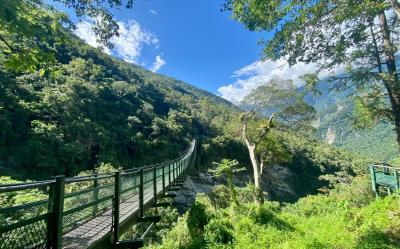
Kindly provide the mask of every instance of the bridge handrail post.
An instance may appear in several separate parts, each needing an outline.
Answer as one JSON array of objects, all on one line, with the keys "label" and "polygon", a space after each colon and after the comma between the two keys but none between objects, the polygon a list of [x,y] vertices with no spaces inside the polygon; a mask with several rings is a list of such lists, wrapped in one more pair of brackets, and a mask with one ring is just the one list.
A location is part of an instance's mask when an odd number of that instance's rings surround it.
[{"label": "bridge handrail post", "polygon": [[182,160],[182,158],[178,163],[176,167],[176,181],[179,177],[179,170]]},{"label": "bridge handrail post", "polygon": [[174,162],[173,165],[173,169],[172,174],[173,172],[173,177],[172,182],[174,183],[175,182],[176,168],[176,162]]},{"label": "bridge handrail post", "polygon": [[140,217],[141,219],[144,215],[143,204],[144,200],[143,191],[144,193],[143,178],[143,168],[140,169],[139,180],[139,211]]},{"label": "bridge handrail post", "polygon": [[175,174],[176,178],[175,177],[176,181],[179,177],[179,169],[181,162],[182,158],[180,161],[179,160],[176,166],[176,176]]},{"label": "bridge handrail post", "polygon": [[179,170],[182,160],[181,162],[182,158],[178,163],[176,167],[176,180],[178,180],[179,176]]},{"label": "bridge handrail post", "polygon": [[122,172],[119,171],[115,172],[115,176],[114,185],[115,183],[114,192],[114,201],[113,224],[113,240],[114,244],[118,242],[119,236],[119,223],[120,203],[120,199],[121,177],[121,173]]},{"label": "bridge handrail post", "polygon": [[153,188],[154,200],[154,204],[158,203],[157,202],[157,169],[155,165],[153,168]]},{"label": "bridge handrail post", "polygon": [[94,187],[93,194],[93,201],[95,201],[96,203],[93,207],[92,213],[92,217],[95,217],[97,213],[98,209],[98,203],[96,201],[97,201],[99,196],[99,189],[98,191],[99,184],[97,176],[98,178],[98,173],[95,173],[94,176],[95,178],[93,184],[93,189]]},{"label": "bridge handrail post", "polygon": [[162,193],[165,194],[165,166],[167,165],[163,165],[162,168]]},{"label": "bridge handrail post", "polygon": [[53,189],[50,192],[49,201],[52,202],[51,207],[51,213],[49,217],[48,227],[47,225],[48,231],[49,241],[48,248],[57,249],[61,248],[62,244],[62,240],[63,212],[64,207],[65,185],[65,176],[57,176],[56,175]]},{"label": "bridge handrail post", "polygon": [[394,175],[396,182],[396,190],[399,190],[400,189],[400,185],[398,175],[397,169],[396,168],[392,169],[394,170]]},{"label": "bridge handrail post", "polygon": [[52,226],[53,228],[52,222],[54,222],[53,217],[53,208],[54,204],[53,204],[55,193],[55,183],[53,183],[49,185],[48,200],[48,215],[49,213],[47,220],[47,237],[46,248],[51,248],[52,234]]},{"label": "bridge handrail post", "polygon": [[168,186],[172,185],[171,184],[171,167],[172,163],[169,163],[168,166]]},{"label": "bridge handrail post", "polygon": [[370,165],[371,183],[372,181],[372,189],[374,192],[377,198],[378,196],[377,190],[376,179],[374,165]]}]

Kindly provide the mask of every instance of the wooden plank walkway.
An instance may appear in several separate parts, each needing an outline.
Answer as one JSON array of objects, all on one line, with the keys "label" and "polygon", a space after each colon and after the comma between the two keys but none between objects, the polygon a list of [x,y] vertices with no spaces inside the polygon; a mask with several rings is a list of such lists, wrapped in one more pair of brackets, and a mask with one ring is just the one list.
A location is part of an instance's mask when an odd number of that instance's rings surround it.
[{"label": "wooden plank walkway", "polygon": [[[176,159],[148,166],[127,170],[121,170],[114,172],[67,178],[63,176],[57,176],[53,179],[35,182],[0,185],[0,194],[7,194],[33,190],[43,192],[43,198],[24,203],[0,207],[0,249],[42,248],[91,249],[100,249],[111,248],[120,244],[119,238],[137,222],[152,221],[158,220],[160,216],[142,217],[147,219],[141,219],[143,214],[155,205],[157,199],[161,199],[164,191],[178,191],[182,177],[186,169],[195,163],[196,151],[196,140],[193,140],[189,149]],[[144,240],[135,240],[141,245]]]},{"label": "wooden plank walkway", "polygon": [[[112,230],[112,210],[111,208],[99,215],[85,223],[80,225],[67,233],[63,237],[63,241],[62,248],[69,249],[76,249],[89,248],[97,242],[110,234]],[[120,207],[120,224],[131,218],[129,217],[136,216],[139,212],[139,195],[135,194],[132,199],[125,201],[121,202]],[[150,186],[144,189],[144,206],[151,204],[154,200],[153,185]],[[162,181],[161,179],[157,181],[157,196],[161,195],[163,191],[162,188]]]}]

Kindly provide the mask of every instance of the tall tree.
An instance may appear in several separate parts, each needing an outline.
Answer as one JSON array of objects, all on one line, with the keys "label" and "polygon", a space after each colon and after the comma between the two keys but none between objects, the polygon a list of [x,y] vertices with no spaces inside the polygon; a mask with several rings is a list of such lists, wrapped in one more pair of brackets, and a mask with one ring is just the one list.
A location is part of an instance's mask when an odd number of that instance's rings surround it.
[{"label": "tall tree", "polygon": [[[367,114],[371,120],[387,119],[394,124],[400,150],[400,85],[395,55],[398,50],[399,38],[399,3],[395,0],[324,0],[307,1],[293,0],[286,1],[264,0],[226,0],[224,4],[225,9],[231,11],[233,18],[244,24],[249,29],[255,31],[273,31],[274,33],[271,39],[263,42],[265,58],[271,59],[286,58],[289,64],[293,65],[299,62],[316,63],[319,67],[318,72],[323,69],[337,69],[344,70],[344,74],[336,81],[335,86],[339,89],[344,89],[348,87],[355,87],[358,93],[359,105],[368,110]],[[314,81],[309,82],[314,84],[318,78],[314,77]]]},{"label": "tall tree", "polygon": [[293,127],[298,125],[298,128],[312,119],[315,110],[305,102],[302,94],[299,93],[295,85],[291,80],[274,79],[258,87],[248,94],[241,103],[249,110],[241,115],[242,129],[242,137],[247,147],[253,170],[254,182],[256,193],[256,201],[261,205],[264,201],[262,186],[262,175],[264,170],[264,166],[281,160],[285,160],[287,156],[281,145],[273,135],[273,130],[279,124],[288,124]]},{"label": "tall tree", "polygon": [[72,30],[75,26],[65,14],[54,9],[50,2],[61,4],[70,9],[77,16],[79,20],[84,17],[91,17],[94,21],[93,31],[96,35],[98,43],[110,48],[114,45],[109,40],[114,36],[118,36],[119,27],[116,20],[110,12],[110,8],[116,8],[124,5],[127,8],[132,8],[135,0],[95,0],[91,1],[83,0],[55,0],[51,1],[35,0],[0,0],[0,59],[4,60],[6,69],[12,69],[18,72],[33,72],[41,69],[42,74],[55,63],[55,52],[58,47],[66,42],[67,37],[64,32]]}]

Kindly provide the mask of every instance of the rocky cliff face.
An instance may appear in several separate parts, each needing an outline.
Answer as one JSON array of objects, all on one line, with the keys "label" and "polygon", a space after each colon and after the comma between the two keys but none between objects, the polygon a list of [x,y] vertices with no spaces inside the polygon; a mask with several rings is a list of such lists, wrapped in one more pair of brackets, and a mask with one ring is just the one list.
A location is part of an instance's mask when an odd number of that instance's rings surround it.
[{"label": "rocky cliff face", "polygon": [[180,190],[177,194],[174,200],[174,205],[178,210],[179,213],[183,213],[194,203],[196,195],[199,193],[210,193],[214,187],[217,183],[210,174],[200,172],[194,169],[188,176]]},{"label": "rocky cliff face", "polygon": [[269,194],[269,198],[273,200],[289,200],[294,199],[299,197],[299,194],[295,190],[295,183],[296,175],[288,168],[283,166],[277,165],[272,166],[268,167],[264,170],[263,178],[263,182],[264,190]]},{"label": "rocky cliff face", "polygon": [[[265,193],[267,193],[267,198],[272,200],[283,201],[298,199],[299,195],[295,190],[296,175],[289,168],[278,165],[273,165],[265,169],[262,179]],[[213,187],[219,184],[225,184],[224,179],[215,179],[211,174],[204,172],[200,172],[194,169],[189,175],[174,200],[174,205],[181,214],[190,207],[194,203],[196,195],[199,193],[209,193],[212,191]],[[247,172],[236,175],[234,181],[236,186],[244,187],[251,179],[252,171],[250,170]]]}]

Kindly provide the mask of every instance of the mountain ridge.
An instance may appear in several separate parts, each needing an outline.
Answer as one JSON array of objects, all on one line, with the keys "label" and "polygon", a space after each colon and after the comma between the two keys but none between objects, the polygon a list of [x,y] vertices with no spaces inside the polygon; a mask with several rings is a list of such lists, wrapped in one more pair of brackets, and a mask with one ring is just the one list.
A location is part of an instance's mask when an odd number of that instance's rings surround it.
[{"label": "mountain ridge", "polygon": [[27,74],[9,72],[0,68],[2,83],[0,87],[0,117],[3,121],[0,133],[0,175],[10,175],[20,179],[41,179],[60,174],[71,176],[83,170],[91,169],[103,163],[117,167],[129,168],[176,157],[178,152],[185,148],[192,137],[197,137],[205,139],[221,133],[225,124],[237,116],[238,108],[227,101],[206,91],[170,77],[155,74],[139,66],[116,59],[86,44],[81,40],[72,37],[71,42],[58,45],[55,56],[58,62],[57,70],[43,78],[37,73]]}]

